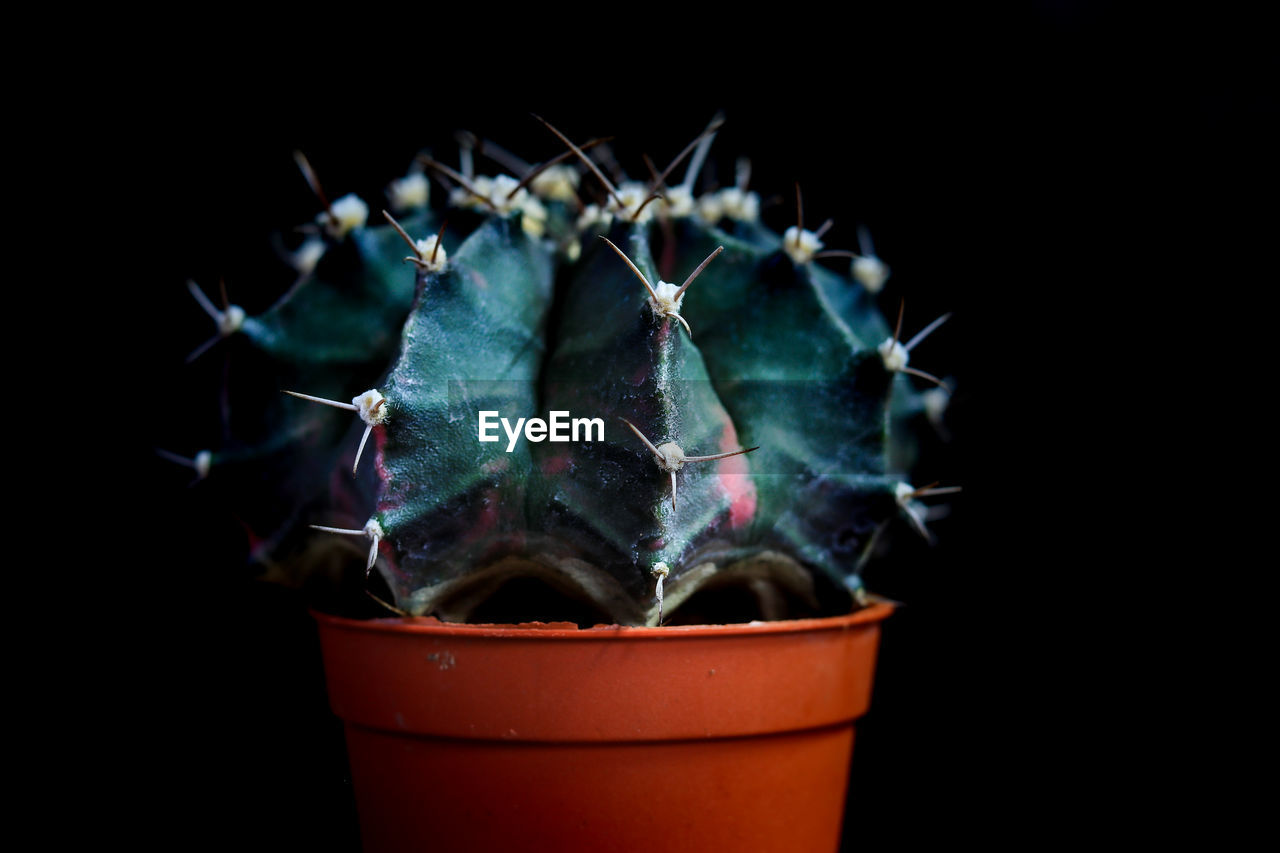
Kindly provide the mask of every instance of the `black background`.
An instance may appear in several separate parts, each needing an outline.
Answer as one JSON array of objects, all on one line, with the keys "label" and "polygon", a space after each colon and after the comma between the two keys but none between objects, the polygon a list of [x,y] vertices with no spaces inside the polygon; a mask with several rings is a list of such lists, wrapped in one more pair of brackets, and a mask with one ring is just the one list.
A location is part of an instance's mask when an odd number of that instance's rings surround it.
[{"label": "black background", "polygon": [[[293,149],[305,151],[332,197],[354,190],[371,202],[424,145],[452,163],[451,133],[465,128],[537,161],[560,151],[555,140],[528,115],[536,110],[576,140],[612,134],[627,171],[642,176],[641,152],[663,164],[720,109],[728,120],[713,149],[725,183],[735,155],[752,157],[756,190],[782,200],[764,216],[777,229],[790,223],[794,181],[802,185],[808,224],[834,217],[828,247],[855,248],[854,227],[865,222],[893,273],[880,304],[889,315],[906,299],[908,334],[947,310],[955,316],[913,355],[913,365],[958,379],[949,443],[916,479],[964,486],[932,549],[901,535],[893,557],[868,571],[869,587],[906,605],[886,624],[872,711],[859,725],[850,788],[845,849],[877,849],[958,839],[1027,842],[1064,832],[1050,816],[1067,759],[1050,720],[1063,653],[1044,630],[1076,582],[1066,567],[1075,539],[1059,526],[1053,485],[1070,478],[1068,451],[1059,449],[1071,398],[1063,294],[1079,270],[1069,256],[1082,216],[1107,221],[1098,168],[1109,160],[1107,123],[1123,111],[1119,99],[1103,97],[1113,22],[1087,3],[1020,4],[981,16],[953,11],[916,22],[910,12],[859,13],[851,30],[770,34],[781,46],[698,31],[657,51],[641,37],[579,44],[557,63],[531,63],[541,44],[492,48],[480,38],[453,38],[445,55],[424,44],[420,63],[345,57],[332,42],[292,43],[282,57],[251,38],[186,56],[171,52],[126,92],[113,169],[147,211],[145,258],[129,266],[132,331],[120,347],[153,394],[167,401],[164,414],[128,438],[136,485],[155,496],[147,521],[156,530],[122,596],[141,620],[128,626],[146,720],[124,745],[150,784],[136,793],[138,835],[179,842],[193,835],[251,849],[358,850],[357,829],[339,722],[328,712],[313,625],[299,594],[254,582],[237,530],[213,524],[199,489],[149,452],[154,445],[193,453],[209,416],[195,393],[206,367],[183,368],[182,358],[212,331],[184,288],[189,277],[212,289],[223,276],[234,300],[251,309],[271,302],[259,272],[274,265],[269,236],[315,216],[316,204],[290,160]],[[88,584],[120,596],[121,585],[103,577]],[[177,90],[159,86],[161,68],[180,78]]]}]

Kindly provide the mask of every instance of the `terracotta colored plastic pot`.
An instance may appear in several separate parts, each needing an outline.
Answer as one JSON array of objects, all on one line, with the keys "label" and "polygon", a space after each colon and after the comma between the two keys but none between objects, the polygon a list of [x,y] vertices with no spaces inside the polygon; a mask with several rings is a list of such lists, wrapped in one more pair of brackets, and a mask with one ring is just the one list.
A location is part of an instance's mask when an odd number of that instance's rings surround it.
[{"label": "terracotta colored plastic pot", "polygon": [[832,851],[839,845],[855,722],[868,708],[880,627],[892,606],[880,603],[847,616],[770,623],[657,628],[449,625],[426,619],[356,621],[317,614],[332,708],[344,723],[365,853],[393,850]]}]

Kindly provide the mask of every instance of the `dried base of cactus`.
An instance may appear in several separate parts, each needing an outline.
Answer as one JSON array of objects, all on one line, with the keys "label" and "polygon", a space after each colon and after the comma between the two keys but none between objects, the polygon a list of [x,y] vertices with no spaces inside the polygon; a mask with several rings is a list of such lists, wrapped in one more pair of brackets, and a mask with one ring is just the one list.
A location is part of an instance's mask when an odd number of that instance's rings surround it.
[{"label": "dried base of cactus", "polygon": [[583,627],[604,624],[655,626],[661,624],[718,624],[808,618],[823,614],[812,574],[792,558],[779,552],[767,551],[724,563],[713,560],[702,561],[676,578],[648,608],[642,610],[614,576],[582,560],[545,555],[532,559],[508,557],[459,577],[417,591],[409,597],[409,616],[431,615],[448,622],[483,624],[513,624],[532,621],[575,623]]}]

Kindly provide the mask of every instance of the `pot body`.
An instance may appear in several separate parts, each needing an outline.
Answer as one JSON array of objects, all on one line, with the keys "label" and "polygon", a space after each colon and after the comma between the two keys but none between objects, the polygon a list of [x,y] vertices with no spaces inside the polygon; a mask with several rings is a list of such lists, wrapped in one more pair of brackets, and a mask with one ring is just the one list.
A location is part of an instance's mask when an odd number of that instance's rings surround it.
[{"label": "pot body", "polygon": [[332,709],[344,723],[365,853],[396,850],[795,851],[835,850],[839,843],[855,720],[868,709],[880,625],[892,606],[879,604],[846,616],[782,622],[660,628],[450,625],[427,619],[349,620],[317,614]]}]

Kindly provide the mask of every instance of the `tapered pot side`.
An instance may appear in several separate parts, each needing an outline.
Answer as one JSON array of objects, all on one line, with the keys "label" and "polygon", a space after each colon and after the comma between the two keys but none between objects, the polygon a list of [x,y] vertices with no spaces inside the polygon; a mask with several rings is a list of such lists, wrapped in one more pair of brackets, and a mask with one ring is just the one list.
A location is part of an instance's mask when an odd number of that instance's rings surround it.
[{"label": "tapered pot side", "polygon": [[332,709],[344,722],[365,850],[713,850],[835,850],[839,843],[855,721],[869,705],[880,626],[893,607],[882,603],[839,617],[730,625],[578,628],[570,625],[473,626],[410,618],[358,621],[317,614]]}]

